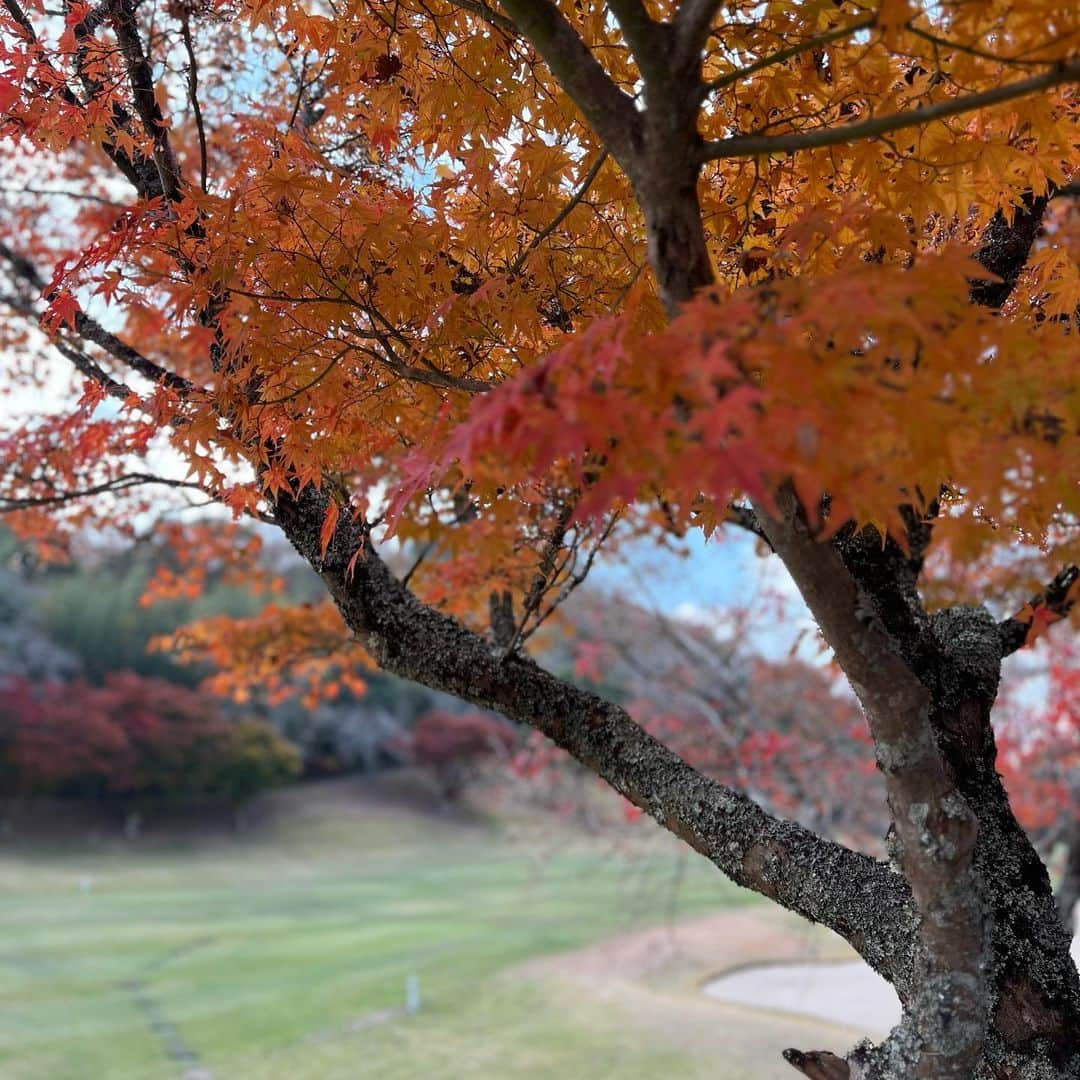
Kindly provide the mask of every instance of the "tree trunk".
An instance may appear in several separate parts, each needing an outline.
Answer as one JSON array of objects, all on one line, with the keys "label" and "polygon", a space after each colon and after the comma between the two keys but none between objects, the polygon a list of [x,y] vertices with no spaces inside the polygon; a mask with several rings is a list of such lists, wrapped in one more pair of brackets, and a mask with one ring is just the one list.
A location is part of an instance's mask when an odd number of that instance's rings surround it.
[{"label": "tree trunk", "polygon": [[[796,503],[782,522],[759,510],[769,543],[784,562],[863,703],[887,785],[896,835],[895,860],[912,886],[919,915],[909,982],[892,977],[904,1007],[904,1020],[879,1048],[865,1046],[847,1059],[849,1074],[878,1080],[1080,1077],[1080,979],[1069,952],[1071,941],[1058,918],[1046,868],[1016,820],[995,767],[996,749],[990,717],[1008,644],[985,609],[960,607],[927,616],[916,587],[931,525],[908,511],[910,554],[870,529],[863,535],[846,528],[828,545],[816,542]],[[703,246],[686,234],[697,211],[697,196],[686,195],[666,156],[638,164],[634,182],[650,231],[650,255],[669,313],[705,284],[697,253]],[[1033,242],[1044,200],[1016,215],[1011,230],[1000,216],[993,222],[980,256],[1013,283]],[[788,1061],[807,1075],[845,1075],[834,1062],[795,1053]],[[1003,296],[972,295],[972,302],[1001,304]],[[661,189],[651,194],[649,179]]]},{"label": "tree trunk", "polygon": [[959,616],[945,613],[935,621],[941,649],[932,662],[937,667],[933,721],[938,741],[959,788],[978,818],[979,828],[973,860],[990,928],[985,964],[988,971],[989,1020],[982,1075],[995,1078],[1080,1077],[1080,979],[1070,954],[1071,939],[1057,916],[1048,872],[1013,814],[995,765],[996,748],[989,715],[993,697],[988,680],[990,671],[970,662],[968,620],[980,617],[973,609],[961,609]]}]

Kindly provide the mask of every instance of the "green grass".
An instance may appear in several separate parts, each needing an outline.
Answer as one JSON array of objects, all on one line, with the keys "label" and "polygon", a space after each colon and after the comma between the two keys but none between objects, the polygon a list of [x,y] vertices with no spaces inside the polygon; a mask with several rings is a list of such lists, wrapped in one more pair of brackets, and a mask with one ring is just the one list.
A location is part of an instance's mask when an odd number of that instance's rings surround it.
[{"label": "green grass", "polygon": [[[649,830],[630,845],[576,839],[571,832],[516,838],[494,827],[450,825],[421,813],[306,798],[295,798],[282,825],[247,837],[92,853],[75,848],[0,857],[0,1076],[5,1080],[174,1079],[184,1068],[166,1054],[166,1042],[185,1044],[217,1078],[449,1077],[679,1076],[679,1052],[629,1035],[597,1005],[560,1000],[553,989],[500,975],[530,957],[563,950],[666,917],[676,879],[679,915],[737,902],[740,895],[708,867]],[[422,1013],[365,1028],[365,1016],[402,1005],[406,975],[421,977]],[[168,1031],[151,1029],[155,1017]]]}]

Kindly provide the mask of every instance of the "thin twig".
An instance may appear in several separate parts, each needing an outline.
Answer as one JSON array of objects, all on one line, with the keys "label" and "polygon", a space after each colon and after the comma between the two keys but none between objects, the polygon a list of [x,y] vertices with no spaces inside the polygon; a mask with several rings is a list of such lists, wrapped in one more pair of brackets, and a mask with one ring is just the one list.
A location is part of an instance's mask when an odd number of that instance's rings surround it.
[{"label": "thin twig", "polygon": [[56,505],[100,494],[122,492],[138,486],[154,485],[194,490],[213,496],[201,485],[192,481],[176,480],[143,473],[133,473],[82,489],[59,492],[46,496],[9,497],[0,495],[0,515],[41,506]]},{"label": "thin twig", "polygon": [[507,272],[509,276],[515,276],[520,272],[530,254],[560,226],[574,209],[579,205],[598,175],[608,156],[606,148],[598,156],[583,178],[580,185],[560,211],[541,231],[536,234],[511,265]]},{"label": "thin twig", "polygon": [[188,59],[188,82],[189,94],[197,131],[200,150],[200,185],[203,192],[207,192],[207,142],[203,119],[198,97],[198,77],[193,42],[190,30],[190,17],[185,9],[181,22],[181,32]]},{"label": "thin twig", "polygon": [[819,48],[863,30],[872,28],[876,23],[878,17],[876,13],[853,23],[832,29],[821,34],[770,54],[744,67],[727,73],[703,84],[700,89],[700,96],[703,98],[714,92],[722,90],[771,66],[783,63],[798,56],[807,51]]}]

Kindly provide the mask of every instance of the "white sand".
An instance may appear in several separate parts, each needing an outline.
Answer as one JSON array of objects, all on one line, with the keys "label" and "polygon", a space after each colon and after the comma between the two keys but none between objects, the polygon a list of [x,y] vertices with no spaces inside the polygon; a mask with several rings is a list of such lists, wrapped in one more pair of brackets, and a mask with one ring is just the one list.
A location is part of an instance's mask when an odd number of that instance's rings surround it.
[{"label": "white sand", "polygon": [[[884,1035],[900,1019],[900,1006],[892,987],[861,961],[830,962],[801,961],[790,963],[770,963],[745,967],[716,978],[705,985],[704,994],[727,1003],[796,1014],[860,1029],[870,1036]],[[1072,954],[1080,965],[1080,935],[1074,940]]]}]

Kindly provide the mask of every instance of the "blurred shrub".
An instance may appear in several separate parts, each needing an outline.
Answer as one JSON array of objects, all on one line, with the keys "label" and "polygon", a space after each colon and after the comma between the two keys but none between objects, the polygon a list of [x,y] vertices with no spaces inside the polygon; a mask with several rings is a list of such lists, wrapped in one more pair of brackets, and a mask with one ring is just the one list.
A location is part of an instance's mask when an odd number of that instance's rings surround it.
[{"label": "blurred shrub", "polygon": [[146,802],[216,797],[238,804],[265,788],[292,779],[301,771],[298,752],[268,726],[256,720],[230,721],[220,714],[213,703],[197,692],[130,672],[112,672],[99,687],[82,680],[34,684],[21,677],[0,684],[0,786],[4,795],[50,795]]},{"label": "blurred shrub", "polygon": [[13,677],[21,677],[36,681],[74,678],[79,672],[79,661],[73,654],[60,646],[43,632],[33,610],[33,592],[20,575],[13,570],[0,566],[0,680]]},{"label": "blurred shrub", "polygon": [[298,750],[263,722],[247,718],[229,726],[230,737],[215,756],[205,788],[208,794],[226,799],[235,804],[241,804],[263,790],[296,779],[301,771],[301,759]]},{"label": "blurred shrub", "polygon": [[264,712],[268,723],[299,750],[305,776],[321,777],[354,772],[373,772],[400,764],[405,756],[402,750],[402,740],[408,741],[404,723],[398,711],[373,704],[366,696],[358,700],[347,694],[340,700],[322,703],[311,710],[295,699],[289,699]]},{"label": "blurred shrub", "polygon": [[514,728],[498,716],[474,710],[458,712],[437,708],[420,715],[409,735],[401,737],[400,745],[414,763],[432,771],[438,781],[444,798],[448,800],[457,799],[478,764],[493,758],[508,759],[517,741]]}]

